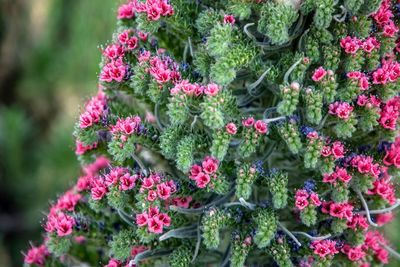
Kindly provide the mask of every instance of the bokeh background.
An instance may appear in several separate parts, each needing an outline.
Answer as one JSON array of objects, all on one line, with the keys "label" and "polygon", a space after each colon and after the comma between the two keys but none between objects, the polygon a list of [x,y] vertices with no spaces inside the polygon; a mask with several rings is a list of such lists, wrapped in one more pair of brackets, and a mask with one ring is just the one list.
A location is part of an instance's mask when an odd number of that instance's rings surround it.
[{"label": "bokeh background", "polygon": [[[21,252],[29,246],[28,241],[41,240],[41,220],[50,200],[67,188],[78,177],[79,169],[74,153],[73,125],[86,98],[96,91],[100,57],[98,46],[107,43],[115,27],[115,13],[120,0],[0,0],[0,162],[0,267],[21,266],[23,258]],[[400,250],[400,222],[394,222],[387,229],[387,235]],[[400,266],[400,262],[393,262],[392,267]]]}]

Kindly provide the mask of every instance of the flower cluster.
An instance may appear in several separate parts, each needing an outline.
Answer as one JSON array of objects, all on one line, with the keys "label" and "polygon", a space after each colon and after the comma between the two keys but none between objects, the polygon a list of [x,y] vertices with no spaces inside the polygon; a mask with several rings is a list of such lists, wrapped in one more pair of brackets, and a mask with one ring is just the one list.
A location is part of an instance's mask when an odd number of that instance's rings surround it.
[{"label": "flower cluster", "polygon": [[148,20],[155,21],[159,20],[162,17],[171,16],[174,14],[174,10],[167,0],[147,0],[144,2],[136,0],[129,0],[129,2],[120,6],[118,10],[118,14],[117,19],[131,19],[135,17],[135,13],[142,14],[142,13],[147,15]]},{"label": "flower cluster", "polygon": [[302,189],[303,190],[297,190],[295,196],[295,205],[297,209],[302,210],[309,206],[310,205],[317,207],[321,205],[322,203],[319,198],[317,194],[313,192],[309,194],[307,191]]},{"label": "flower cluster", "polygon": [[46,234],[43,246],[32,247],[25,257],[26,264],[49,265],[71,265],[71,260],[82,265],[104,265],[110,267],[166,264],[182,267],[196,265],[271,265],[273,260],[278,266],[380,266],[388,263],[390,254],[397,255],[380,233],[369,229],[392,222],[399,203],[395,179],[399,175],[400,161],[399,119],[400,115],[399,79],[400,75],[398,28],[399,6],[392,1],[322,0],[306,0],[296,4],[285,1],[202,1],[201,6],[196,1],[130,0],[118,8],[118,26],[110,43],[101,49],[102,57],[98,94],[88,102],[75,128],[76,146],[75,151],[82,166],[82,172],[76,183],[51,206],[45,225]]},{"label": "flower cluster", "polygon": [[46,246],[42,244],[43,245],[41,245],[37,247],[32,246],[27,252],[26,256],[25,254],[24,262],[28,264],[35,264],[39,266],[43,266],[45,264],[46,260],[46,259],[50,254]]},{"label": "flower cluster", "polygon": [[106,99],[105,94],[101,91],[99,91],[97,95],[88,101],[85,106],[85,112],[81,114],[79,120],[80,124],[80,128],[86,128],[90,127],[95,124],[99,123],[103,115],[106,108]]},{"label": "flower cluster", "polygon": [[324,258],[328,256],[334,256],[334,255],[339,253],[339,250],[337,249],[337,245],[335,241],[331,240],[316,240],[311,243],[311,247],[313,250],[314,254],[318,255],[319,257]]},{"label": "flower cluster", "polygon": [[340,219],[344,219],[348,221],[351,221],[353,216],[353,211],[354,207],[349,203],[347,202],[340,203],[336,203],[332,201],[326,201],[322,202],[322,210],[321,208],[322,213],[327,214],[328,214],[333,217]]},{"label": "flower cluster", "polygon": [[212,157],[208,156],[202,161],[201,165],[196,164],[191,167],[190,172],[189,178],[192,180],[196,181],[196,186],[200,188],[205,188],[212,180],[210,179],[218,179],[218,175],[217,173],[219,165],[219,161]]},{"label": "flower cluster", "polygon": [[396,168],[400,168],[400,138],[397,138],[395,142],[392,144],[390,146],[386,151],[386,153],[383,159],[383,163],[388,166],[392,166],[393,164]]},{"label": "flower cluster", "polygon": [[136,224],[140,227],[147,227],[147,230],[151,233],[159,234],[163,233],[163,228],[165,227],[169,227],[171,223],[171,218],[165,213],[161,213],[157,207],[150,207],[148,211],[136,215]]},{"label": "flower cluster", "polygon": [[391,99],[388,100],[383,106],[380,113],[380,117],[378,121],[379,121],[380,125],[386,129],[391,130],[395,130],[397,126],[400,116],[400,97],[396,96]]}]

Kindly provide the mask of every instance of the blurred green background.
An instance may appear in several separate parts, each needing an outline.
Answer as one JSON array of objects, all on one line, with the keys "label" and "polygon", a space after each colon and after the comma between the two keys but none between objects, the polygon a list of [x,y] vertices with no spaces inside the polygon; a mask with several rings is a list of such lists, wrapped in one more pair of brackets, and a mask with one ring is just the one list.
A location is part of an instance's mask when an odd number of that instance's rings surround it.
[{"label": "blurred green background", "polygon": [[[119,0],[0,0],[0,43],[1,47],[0,56],[0,267],[21,266],[22,258],[21,251],[27,249],[29,240],[41,242],[41,219],[48,206],[49,199],[53,199],[75,181],[79,173],[79,169],[74,153],[74,142],[72,136],[73,125],[86,98],[96,91],[97,83],[98,64],[100,60],[99,44],[107,43],[115,27],[115,15]],[[392,223],[387,230],[387,235],[398,246],[400,238],[399,223]],[[392,266],[400,266],[399,262],[393,262]]]},{"label": "blurred green background", "polygon": [[73,125],[79,114],[79,110],[86,98],[97,91],[97,76],[100,59],[99,45],[108,42],[115,27],[117,6],[120,1],[114,0],[0,0],[0,128],[0,267],[21,266],[22,258],[21,251],[27,249],[29,240],[41,242],[41,220],[50,200],[54,198],[76,180],[79,170],[74,151],[74,141],[72,135]]}]

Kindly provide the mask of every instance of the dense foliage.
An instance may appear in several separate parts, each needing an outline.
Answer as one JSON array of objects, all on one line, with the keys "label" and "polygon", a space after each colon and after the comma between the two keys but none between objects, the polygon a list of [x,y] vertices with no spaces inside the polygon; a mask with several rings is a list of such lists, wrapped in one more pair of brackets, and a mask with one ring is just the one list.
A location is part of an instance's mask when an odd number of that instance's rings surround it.
[{"label": "dense foliage", "polygon": [[44,223],[46,234],[43,245],[32,247],[25,255],[26,264],[55,266],[60,265],[151,266],[168,262],[170,266],[245,266],[269,266],[275,262],[278,266],[378,266],[388,263],[390,255],[400,257],[377,229],[393,219],[392,211],[400,204],[395,191],[400,169],[399,98],[400,69],[397,20],[400,14],[400,6],[390,1],[344,0],[269,1],[235,0],[221,1],[133,0],[118,8],[118,26],[111,43],[103,48],[98,93],[86,103],[75,129],[76,153],[82,165],[82,173],[74,186],[53,203]]}]

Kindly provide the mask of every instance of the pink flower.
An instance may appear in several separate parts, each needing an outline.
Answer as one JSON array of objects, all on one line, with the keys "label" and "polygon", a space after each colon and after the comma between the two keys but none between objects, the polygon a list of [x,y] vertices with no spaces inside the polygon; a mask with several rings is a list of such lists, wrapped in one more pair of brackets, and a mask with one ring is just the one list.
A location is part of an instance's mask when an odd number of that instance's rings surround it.
[{"label": "pink flower", "polygon": [[233,15],[225,15],[224,18],[224,22],[225,24],[229,24],[233,25],[235,23],[235,19]]},{"label": "pink flower", "polygon": [[176,204],[178,207],[188,208],[190,204],[191,200],[192,202],[192,197],[190,196],[186,197],[175,198]]},{"label": "pink flower", "polygon": [[168,199],[170,197],[171,193],[171,188],[164,183],[157,185],[157,193],[158,197],[164,200]]},{"label": "pink flower", "polygon": [[352,71],[347,73],[347,77],[350,79],[354,79],[357,80],[361,78],[362,77],[362,73],[359,71]]},{"label": "pink flower", "polygon": [[395,35],[399,30],[393,22],[394,21],[391,21],[385,25],[383,29],[383,35],[390,38],[395,36]]},{"label": "pink flower", "polygon": [[[136,246],[132,247],[131,252],[131,257],[133,258],[138,254],[147,250],[148,250],[148,247],[141,245],[140,246]],[[128,267],[127,265],[126,267]]]},{"label": "pink flower", "polygon": [[103,55],[107,57],[108,59],[113,60],[121,57],[124,56],[125,50],[124,52],[124,48],[120,45],[119,45],[114,44],[107,46],[105,50],[103,51]]},{"label": "pink flower", "polygon": [[163,222],[161,221],[156,217],[152,218],[151,217],[148,221],[148,228],[149,232],[153,233],[160,234],[163,232]]},{"label": "pink flower", "polygon": [[44,266],[46,261],[46,259],[50,254],[48,250],[45,245],[43,245],[36,247],[32,246],[28,251],[24,258],[24,263],[29,264],[35,264],[40,266]]},{"label": "pink flower", "polygon": [[335,115],[340,118],[346,120],[349,118],[353,110],[353,108],[349,103],[345,102],[335,102],[329,105],[329,114]]},{"label": "pink flower", "polygon": [[322,258],[323,258],[329,255],[333,255],[338,253],[338,252],[336,248],[336,243],[335,241],[327,240],[316,240],[311,243],[311,247],[314,251],[312,252]]},{"label": "pink flower", "polygon": [[75,221],[73,217],[67,215],[61,212],[57,214],[56,218],[55,227],[56,232],[57,230],[57,235],[61,237],[64,236],[70,235],[72,232],[73,226],[75,225]]},{"label": "pink flower", "polygon": [[379,248],[381,249],[378,249],[375,253],[376,258],[382,263],[384,264],[388,264],[389,262],[389,252],[385,249],[383,248]]},{"label": "pink flower", "polygon": [[365,52],[370,53],[375,49],[379,49],[380,45],[379,41],[374,37],[369,37],[363,42],[362,47]]},{"label": "pink flower", "polygon": [[327,157],[331,155],[332,153],[331,148],[328,146],[324,146],[321,151],[321,155],[325,157]]},{"label": "pink flower", "polygon": [[211,83],[212,84],[208,84],[206,88],[204,89],[204,93],[209,96],[213,96],[217,95],[220,89],[220,88],[217,84]]},{"label": "pink flower", "polygon": [[386,84],[389,78],[388,74],[384,69],[380,68],[376,70],[376,71],[372,73],[373,83],[374,84]]},{"label": "pink flower", "polygon": [[140,39],[145,42],[146,40],[147,42],[148,35],[149,34],[141,31],[137,31],[139,32],[137,34]]},{"label": "pink flower", "polygon": [[75,207],[82,197],[80,194],[76,193],[75,193],[71,190],[69,190],[63,195],[59,198],[56,204],[56,208],[59,210],[61,210],[74,211]]},{"label": "pink flower", "polygon": [[336,159],[343,158],[344,156],[344,145],[339,141],[335,141],[332,145],[332,154],[334,155]]},{"label": "pink flower", "polygon": [[88,112],[84,112],[86,113],[81,114],[79,120],[80,124],[80,128],[84,129],[89,127],[96,123],[97,117],[93,116],[94,114]]},{"label": "pink flower", "polygon": [[348,174],[346,169],[344,168],[336,167],[335,172],[336,177],[340,180],[345,183],[348,183],[352,178],[352,176]]},{"label": "pink flower", "polygon": [[152,202],[156,200],[157,198],[157,192],[153,190],[149,190],[148,192],[147,199],[148,201]]},{"label": "pink flower", "polygon": [[322,80],[326,75],[327,74],[326,70],[322,67],[319,67],[319,68],[315,70],[312,76],[312,80],[316,82],[318,82]]},{"label": "pink flower", "polygon": [[134,36],[130,38],[126,43],[127,49],[129,50],[133,50],[137,48],[138,44],[138,38]]},{"label": "pink flower", "polygon": [[135,185],[135,183],[138,177],[137,175],[130,175],[129,173],[125,173],[119,180],[120,182],[119,190],[124,191],[132,189]]},{"label": "pink flower", "polygon": [[355,247],[350,247],[350,246],[346,244],[342,249],[341,251],[345,254],[346,254],[349,260],[352,261],[357,261],[365,257],[366,253],[363,251],[361,246]]},{"label": "pink flower", "polygon": [[136,224],[140,227],[146,226],[148,222],[148,218],[149,218],[147,213],[143,212],[145,213],[137,214],[136,215]]},{"label": "pink flower", "polygon": [[199,173],[196,177],[196,179],[195,179],[197,187],[201,188],[205,188],[208,184],[210,181],[210,176],[207,174],[203,173]]},{"label": "pink flower", "polygon": [[342,39],[340,42],[340,46],[344,49],[346,53],[350,54],[354,54],[357,53],[358,49],[360,48],[361,42],[360,40],[356,38],[357,37],[351,38],[350,36],[346,36],[348,37]]},{"label": "pink flower", "polygon": [[364,91],[369,89],[369,82],[367,77],[363,76],[361,79],[360,77],[359,84],[360,89]]},{"label": "pink flower", "polygon": [[365,95],[359,95],[357,99],[357,105],[361,106],[365,106],[368,102],[369,98]]},{"label": "pink flower", "polygon": [[91,196],[93,200],[101,200],[108,191],[108,189],[104,183],[102,182],[96,182],[92,188],[91,189]]},{"label": "pink flower", "polygon": [[86,146],[81,142],[77,139],[76,141],[76,145],[75,154],[78,155],[82,155],[88,151],[96,148],[97,146],[97,142],[93,143],[92,145],[88,145]]},{"label": "pink flower", "polygon": [[253,126],[254,122],[255,121],[253,117],[249,117],[249,118],[242,120],[242,124],[243,126],[248,128]]},{"label": "pink flower", "polygon": [[129,38],[129,36],[131,32],[130,30],[126,30],[124,31],[118,35],[118,39],[121,44],[126,44],[128,42]]},{"label": "pink flower", "polygon": [[203,160],[202,165],[203,171],[208,174],[213,174],[217,171],[219,162],[218,160],[212,157],[208,156]]},{"label": "pink flower", "polygon": [[119,261],[116,259],[111,258],[106,265],[103,266],[106,267],[120,267],[121,265],[120,261]]},{"label": "pink flower", "polygon": [[268,130],[267,125],[264,121],[260,120],[257,120],[254,125],[254,127],[258,133],[263,134],[265,134]]},{"label": "pink flower", "polygon": [[198,174],[200,174],[202,171],[202,167],[196,164],[192,166],[190,171],[190,175],[189,178],[193,180],[195,180]]},{"label": "pink flower", "polygon": [[310,198],[311,202],[313,205],[318,207],[319,206],[322,204],[319,198],[318,194],[314,193],[311,193]]},{"label": "pink flower", "polygon": [[113,81],[120,82],[124,79],[126,72],[126,65],[123,63],[121,58],[118,58],[118,59],[109,63],[104,66],[100,75],[100,81],[107,82],[111,82]]},{"label": "pink flower", "polygon": [[232,123],[228,123],[225,127],[226,132],[231,135],[235,135],[237,132],[237,128],[235,124],[231,122]]},{"label": "pink flower", "polygon": [[118,14],[117,18],[120,19],[130,19],[134,17],[133,5],[130,3],[126,4],[124,4],[119,7],[118,10]]},{"label": "pink flower", "polygon": [[302,197],[296,197],[295,201],[295,205],[297,209],[302,210],[306,208],[309,204],[308,200],[306,198]]},{"label": "pink flower", "polygon": [[142,187],[146,189],[151,189],[155,184],[154,185],[154,180],[150,177],[146,178],[144,178],[142,182]]},{"label": "pink flower", "polygon": [[164,213],[162,213],[157,216],[158,220],[162,222],[164,226],[169,227],[171,222],[171,218],[167,215],[169,214]]},{"label": "pink flower", "polygon": [[297,198],[308,198],[309,196],[308,192],[306,190],[300,189],[302,190],[297,190],[295,196]]}]

